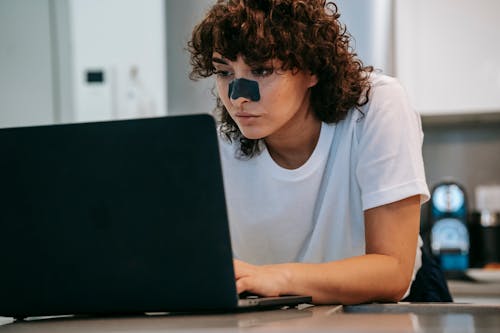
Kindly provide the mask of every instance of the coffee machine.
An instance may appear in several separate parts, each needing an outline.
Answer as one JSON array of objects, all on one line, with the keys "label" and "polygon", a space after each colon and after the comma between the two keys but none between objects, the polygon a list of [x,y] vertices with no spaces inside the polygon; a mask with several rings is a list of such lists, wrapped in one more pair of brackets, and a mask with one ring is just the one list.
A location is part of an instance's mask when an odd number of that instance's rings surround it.
[{"label": "coffee machine", "polygon": [[445,181],[435,185],[432,191],[430,215],[431,229],[430,239],[431,241],[431,251],[440,263],[441,267],[444,271],[465,271],[469,265],[469,250],[470,244],[467,226],[467,219],[468,213],[466,193],[464,189],[460,184],[450,181]]}]

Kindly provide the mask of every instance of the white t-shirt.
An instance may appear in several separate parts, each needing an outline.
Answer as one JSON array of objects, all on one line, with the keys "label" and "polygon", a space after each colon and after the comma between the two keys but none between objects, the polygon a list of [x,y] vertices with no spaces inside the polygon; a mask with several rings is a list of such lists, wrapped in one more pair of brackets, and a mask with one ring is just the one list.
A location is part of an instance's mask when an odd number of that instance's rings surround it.
[{"label": "white t-shirt", "polygon": [[[223,172],[232,244],[235,257],[254,264],[294,262],[321,263],[365,254],[364,210],[420,194],[422,203],[429,199],[421,150],[423,135],[419,116],[410,106],[404,91],[396,79],[372,73],[372,87],[369,98],[369,103],[359,109],[350,110],[346,119],[336,124],[322,124],[319,140],[311,156],[305,164],[294,170],[285,169],[276,164],[265,148],[261,154],[250,159],[242,160],[234,157],[239,144],[231,144],[221,139],[220,143]],[[420,240],[417,252],[414,275],[421,265]]]}]

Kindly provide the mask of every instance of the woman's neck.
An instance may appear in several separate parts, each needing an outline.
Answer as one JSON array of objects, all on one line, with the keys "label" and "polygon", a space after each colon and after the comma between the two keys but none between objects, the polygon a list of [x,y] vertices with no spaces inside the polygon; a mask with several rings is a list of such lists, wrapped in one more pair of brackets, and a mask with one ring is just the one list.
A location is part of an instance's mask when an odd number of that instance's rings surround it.
[{"label": "woman's neck", "polygon": [[271,136],[265,138],[265,142],[270,155],[277,164],[282,167],[288,169],[296,169],[305,164],[313,152],[319,139],[321,128],[321,121],[317,119],[313,112],[308,112],[303,115],[301,115],[302,119],[297,119],[288,123],[282,128]]}]

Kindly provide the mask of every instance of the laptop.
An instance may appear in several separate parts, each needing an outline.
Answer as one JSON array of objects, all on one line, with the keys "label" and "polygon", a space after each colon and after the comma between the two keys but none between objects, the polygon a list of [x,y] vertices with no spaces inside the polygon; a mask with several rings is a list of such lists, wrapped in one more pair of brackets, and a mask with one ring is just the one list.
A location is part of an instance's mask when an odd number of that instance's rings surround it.
[{"label": "laptop", "polygon": [[215,121],[209,114],[155,118],[0,129],[0,316],[17,317],[83,314],[105,315],[187,311],[229,311],[243,308],[294,305],[311,302],[311,297],[293,296],[239,299],[236,291],[230,239]]}]

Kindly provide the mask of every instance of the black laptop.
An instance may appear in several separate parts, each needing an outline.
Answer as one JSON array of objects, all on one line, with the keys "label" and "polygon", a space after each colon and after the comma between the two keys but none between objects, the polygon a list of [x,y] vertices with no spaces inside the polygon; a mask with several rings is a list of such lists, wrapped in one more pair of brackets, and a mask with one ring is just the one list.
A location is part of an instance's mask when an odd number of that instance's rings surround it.
[{"label": "black laptop", "polygon": [[224,311],[247,307],[290,305],[311,302],[311,297],[239,298],[235,288],[232,256],[215,122],[211,115],[196,115],[101,122],[0,129],[0,316],[18,317],[74,314],[131,314],[149,312],[206,311]]}]

